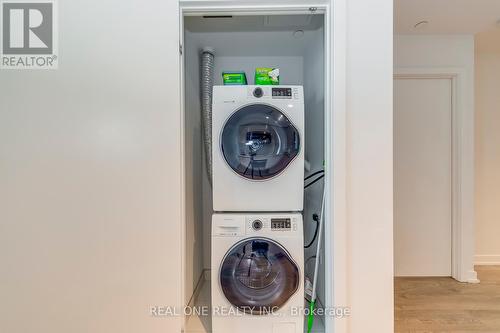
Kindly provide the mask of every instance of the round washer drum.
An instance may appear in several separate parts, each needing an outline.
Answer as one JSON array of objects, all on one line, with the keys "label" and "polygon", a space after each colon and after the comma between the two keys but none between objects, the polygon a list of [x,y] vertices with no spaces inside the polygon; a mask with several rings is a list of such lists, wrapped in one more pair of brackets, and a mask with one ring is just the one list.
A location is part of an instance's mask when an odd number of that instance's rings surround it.
[{"label": "round washer drum", "polygon": [[287,117],[279,110],[272,106],[264,104],[253,104],[245,106],[233,113],[224,125],[221,136],[221,149],[225,160],[232,169],[241,176],[253,180],[264,180],[269,179],[281,173],[293,160],[298,155],[300,148],[300,137],[298,131]]},{"label": "round washer drum", "polygon": [[229,250],[222,262],[220,272],[220,284],[224,295],[231,304],[246,313],[256,315],[267,314],[280,308],[292,297],[299,288],[300,278],[299,268],[284,248],[274,241],[264,238],[250,238],[239,242]]}]

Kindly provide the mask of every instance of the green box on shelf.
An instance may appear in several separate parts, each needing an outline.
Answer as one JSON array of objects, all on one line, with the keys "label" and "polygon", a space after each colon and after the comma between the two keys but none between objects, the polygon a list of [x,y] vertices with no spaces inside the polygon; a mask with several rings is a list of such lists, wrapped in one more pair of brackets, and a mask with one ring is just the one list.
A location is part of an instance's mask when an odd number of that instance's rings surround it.
[{"label": "green box on shelf", "polygon": [[279,68],[268,68],[262,67],[260,68],[256,68],[255,73],[255,84],[258,85],[279,85]]},{"label": "green box on shelf", "polygon": [[223,80],[223,84],[226,85],[247,85],[247,81],[245,72],[238,72],[234,71],[236,72],[223,72],[222,74]]}]

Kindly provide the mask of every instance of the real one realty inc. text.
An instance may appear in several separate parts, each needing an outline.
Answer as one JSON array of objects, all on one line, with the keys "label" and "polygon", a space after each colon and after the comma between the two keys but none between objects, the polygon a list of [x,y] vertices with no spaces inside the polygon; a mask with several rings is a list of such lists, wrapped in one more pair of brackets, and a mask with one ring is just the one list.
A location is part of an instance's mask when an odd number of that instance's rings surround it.
[{"label": "real one realty inc. text", "polygon": [[312,310],[313,316],[325,316],[337,318],[342,318],[349,317],[351,313],[351,309],[348,307],[318,307],[311,310],[310,307],[291,307],[285,311],[277,307],[252,307],[248,306],[244,307],[220,306],[216,307],[204,306],[187,306],[183,307],[165,306],[150,306],[150,312],[151,316],[156,317],[189,316],[210,316],[233,317],[237,317],[252,314],[275,316],[309,316]]}]

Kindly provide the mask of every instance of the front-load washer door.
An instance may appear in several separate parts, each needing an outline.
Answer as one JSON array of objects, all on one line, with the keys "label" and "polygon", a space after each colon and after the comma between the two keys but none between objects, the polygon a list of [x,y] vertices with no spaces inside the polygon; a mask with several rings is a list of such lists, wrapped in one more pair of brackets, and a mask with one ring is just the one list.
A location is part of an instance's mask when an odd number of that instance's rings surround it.
[{"label": "front-load washer door", "polygon": [[234,171],[241,176],[253,180],[264,180],[269,179],[281,173],[293,160],[298,155],[300,148],[300,139],[299,132],[282,112],[273,106],[262,104],[253,104],[241,108],[232,114],[223,127],[221,138],[221,149],[225,160]]},{"label": "front-load washer door", "polygon": [[281,308],[294,294],[298,290],[300,282],[300,275],[298,267],[289,254],[281,245],[269,239],[263,238],[250,238],[237,243],[226,255],[221,265],[220,276],[220,285],[225,296],[230,303],[245,313],[257,315],[268,314]]}]

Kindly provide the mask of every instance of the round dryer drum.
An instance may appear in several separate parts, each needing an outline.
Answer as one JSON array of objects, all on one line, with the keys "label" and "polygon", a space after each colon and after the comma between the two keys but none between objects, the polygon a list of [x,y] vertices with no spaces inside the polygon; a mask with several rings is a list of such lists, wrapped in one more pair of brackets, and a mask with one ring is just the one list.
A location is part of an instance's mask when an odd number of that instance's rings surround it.
[{"label": "round dryer drum", "polygon": [[269,239],[259,238],[250,238],[242,241],[234,246],[225,257],[221,265],[220,278],[220,284],[224,295],[231,304],[246,313],[256,315],[267,314],[282,307],[299,288],[300,278],[299,269],[287,251],[279,244]]},{"label": "round dryer drum", "polygon": [[261,104],[253,104],[241,108],[232,114],[224,126],[221,136],[221,148],[225,160],[232,169],[241,176],[253,180],[265,180],[280,174],[293,160],[299,154],[300,144],[300,137],[298,131],[287,117],[278,109],[269,105]]}]

